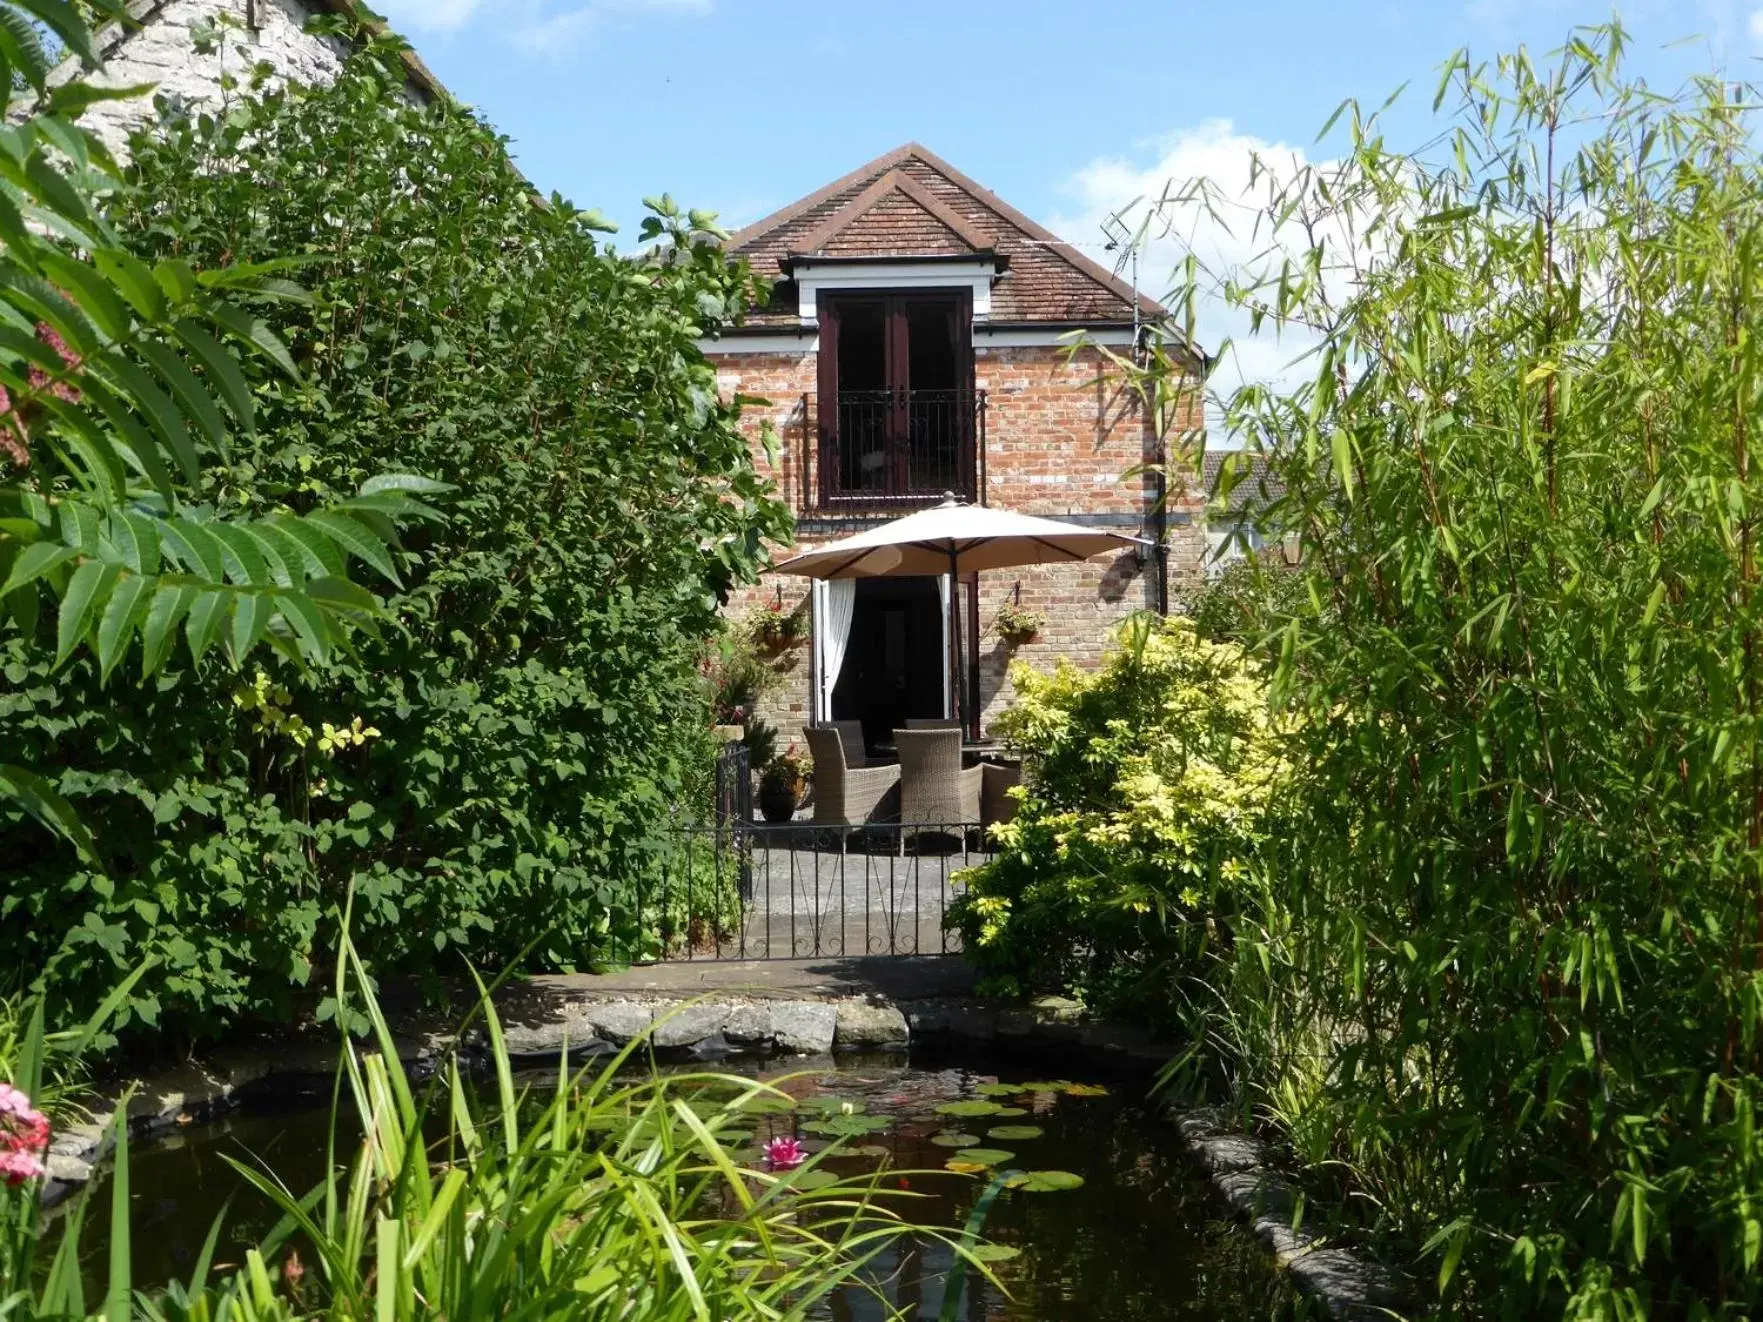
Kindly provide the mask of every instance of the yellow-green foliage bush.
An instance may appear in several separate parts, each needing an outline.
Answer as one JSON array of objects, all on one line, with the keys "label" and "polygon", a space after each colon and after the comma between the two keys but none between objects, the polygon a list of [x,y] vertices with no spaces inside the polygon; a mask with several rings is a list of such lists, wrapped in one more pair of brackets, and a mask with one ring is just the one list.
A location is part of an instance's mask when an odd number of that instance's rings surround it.
[{"label": "yellow-green foliage bush", "polygon": [[1265,824],[1271,789],[1284,769],[1260,677],[1239,648],[1204,641],[1189,621],[1145,616],[1125,623],[1100,670],[1086,671],[1065,661],[1050,675],[1019,665],[1012,674],[1019,699],[997,728],[1024,755],[1026,790],[1016,819],[996,829],[997,857],[966,875],[967,889],[950,916],[994,990],[1059,990],[1077,993],[1099,1007],[1174,1010],[1169,987],[1202,970]]}]

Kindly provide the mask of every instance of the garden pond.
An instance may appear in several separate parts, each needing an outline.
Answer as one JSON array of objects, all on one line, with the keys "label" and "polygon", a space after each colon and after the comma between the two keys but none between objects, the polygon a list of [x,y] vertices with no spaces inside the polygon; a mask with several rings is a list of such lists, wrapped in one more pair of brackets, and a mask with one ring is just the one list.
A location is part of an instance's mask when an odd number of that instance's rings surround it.
[{"label": "garden pond", "polygon": [[[885,1181],[924,1197],[900,1210],[917,1222],[959,1227],[995,1170],[1020,1170],[1017,1186],[997,1197],[985,1221],[986,1253],[1005,1292],[969,1273],[957,1314],[964,1322],[1126,1322],[1138,1319],[1288,1318],[1306,1309],[1259,1241],[1236,1220],[1183,1151],[1173,1130],[1142,1097],[1143,1086],[1052,1077],[1003,1064],[984,1069],[934,1058],[840,1057],[835,1068],[730,1062],[694,1067],[767,1078],[795,1097],[795,1106],[756,1115],[751,1147],[737,1156],[758,1165],[760,1144],[775,1137],[797,1137],[811,1153],[838,1143],[825,1165],[843,1174],[881,1168]],[[227,1209],[219,1261],[230,1262],[269,1230],[277,1215],[225,1160],[229,1156],[266,1166],[292,1189],[316,1185],[323,1176],[329,1109],[251,1107],[134,1149],[131,1165],[135,1283],[149,1288],[190,1271],[216,1214]],[[940,1315],[951,1252],[932,1240],[877,1262],[876,1291],[907,1318],[928,1321]],[[830,1322],[866,1322],[894,1315],[877,1298],[854,1288],[833,1299]],[[103,1271],[108,1219],[100,1213],[87,1219],[83,1251],[94,1278]],[[109,1205],[109,1182],[101,1176],[92,1190],[95,1210]]]}]

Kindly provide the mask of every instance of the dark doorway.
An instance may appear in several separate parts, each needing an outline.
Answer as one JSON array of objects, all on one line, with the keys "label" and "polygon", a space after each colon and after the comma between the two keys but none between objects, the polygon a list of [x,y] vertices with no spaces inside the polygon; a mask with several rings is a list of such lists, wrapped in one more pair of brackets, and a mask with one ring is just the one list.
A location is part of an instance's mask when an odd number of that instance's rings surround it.
[{"label": "dark doorway", "polygon": [[892,732],[909,719],[944,716],[944,621],[937,578],[860,579],[856,584],[852,623],[845,658],[831,697],[832,718],[861,720],[869,749],[891,740]]}]

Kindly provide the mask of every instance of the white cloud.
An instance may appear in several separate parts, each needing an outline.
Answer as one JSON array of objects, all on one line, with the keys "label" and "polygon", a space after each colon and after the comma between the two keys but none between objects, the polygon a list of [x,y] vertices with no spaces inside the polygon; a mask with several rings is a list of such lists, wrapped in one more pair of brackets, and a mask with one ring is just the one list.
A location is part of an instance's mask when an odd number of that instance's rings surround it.
[{"label": "white cloud", "polygon": [[1751,12],[1748,18],[1747,26],[1749,34],[1755,43],[1763,44],[1763,7]]},{"label": "white cloud", "polygon": [[573,48],[600,24],[602,16],[598,6],[585,4],[576,8],[535,16],[513,28],[511,34],[514,43],[533,54],[561,54]]},{"label": "white cloud", "polygon": [[458,32],[467,28],[503,38],[534,54],[567,54],[606,22],[617,19],[633,20],[648,14],[706,14],[714,8],[714,0],[378,0],[393,27],[413,34]]},{"label": "white cloud", "polygon": [[508,33],[515,44],[534,54],[566,55],[609,20],[634,18],[649,14],[707,14],[714,8],[714,0],[577,0],[573,3],[556,5],[547,0],[526,0],[524,16],[512,25]]},{"label": "white cloud", "polygon": [[[1328,164],[1310,161],[1302,149],[1239,132],[1229,119],[1213,119],[1148,142],[1139,156],[1098,158],[1078,170],[1066,184],[1076,208],[1049,221],[1054,231],[1106,261],[1114,256],[1096,252],[1107,218],[1124,210],[1127,224],[1135,228],[1155,209],[1138,261],[1141,290],[1158,297],[1170,288],[1178,268],[1190,252],[1212,277],[1251,272],[1304,249],[1303,235],[1290,228],[1272,235],[1256,218],[1274,180],[1289,179],[1305,167]],[[1269,328],[1252,337],[1248,314],[1228,306],[1214,279],[1201,274],[1195,333],[1202,347],[1215,354],[1227,339],[1231,343],[1211,382],[1221,395],[1248,381],[1291,387],[1308,375],[1309,364],[1295,361],[1316,345],[1315,337],[1289,331],[1279,337]],[[1180,195],[1184,186],[1201,178],[1213,184],[1211,209],[1197,199],[1159,202]],[[1215,411],[1208,420],[1213,444],[1225,443]],[[1255,178],[1256,160],[1263,174]]]},{"label": "white cloud", "polygon": [[482,6],[485,0],[378,0],[376,7],[384,13],[395,29],[415,31],[443,31],[457,29],[468,23]]}]

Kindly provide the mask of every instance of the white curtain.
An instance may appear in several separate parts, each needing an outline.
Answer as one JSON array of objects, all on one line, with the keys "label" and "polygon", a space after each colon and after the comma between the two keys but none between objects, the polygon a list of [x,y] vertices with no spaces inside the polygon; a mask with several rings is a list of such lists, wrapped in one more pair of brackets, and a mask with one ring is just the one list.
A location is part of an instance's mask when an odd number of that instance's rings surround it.
[{"label": "white curtain", "polygon": [[953,716],[951,681],[955,643],[949,627],[950,601],[953,579],[950,575],[938,576],[941,628],[943,641],[942,662],[943,711],[946,716]]},{"label": "white curtain", "polygon": [[818,663],[817,721],[831,720],[831,699],[847,650],[855,603],[855,581],[848,579],[816,580],[813,586],[815,653]]}]

